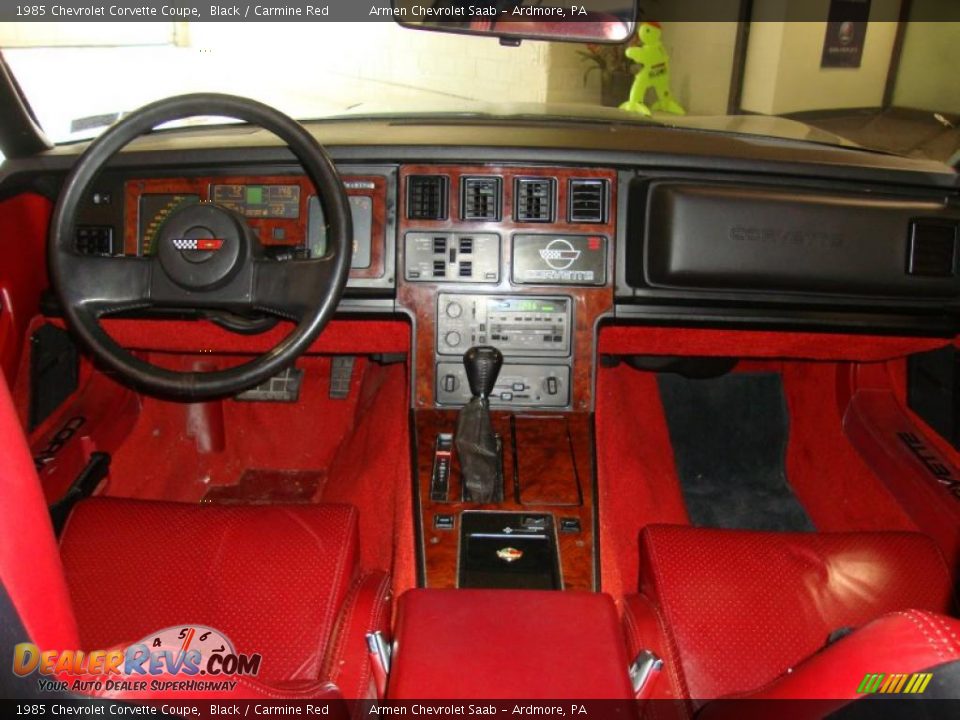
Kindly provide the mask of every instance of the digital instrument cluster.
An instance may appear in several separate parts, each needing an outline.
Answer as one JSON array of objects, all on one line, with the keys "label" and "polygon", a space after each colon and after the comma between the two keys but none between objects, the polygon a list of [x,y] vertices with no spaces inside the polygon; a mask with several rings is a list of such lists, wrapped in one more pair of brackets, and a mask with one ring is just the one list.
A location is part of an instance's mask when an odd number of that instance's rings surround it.
[{"label": "digital instrument cluster", "polygon": [[[139,195],[136,254],[150,255],[156,252],[155,239],[164,222],[180,208],[193,203],[212,202],[244,215],[263,246],[280,249],[289,248],[296,257],[321,257],[327,252],[328,230],[322,202],[299,183],[212,182],[198,188],[194,182],[189,192],[144,192]],[[352,268],[363,269],[371,267],[374,200],[370,195],[351,194],[348,198],[352,216],[354,236]]]}]

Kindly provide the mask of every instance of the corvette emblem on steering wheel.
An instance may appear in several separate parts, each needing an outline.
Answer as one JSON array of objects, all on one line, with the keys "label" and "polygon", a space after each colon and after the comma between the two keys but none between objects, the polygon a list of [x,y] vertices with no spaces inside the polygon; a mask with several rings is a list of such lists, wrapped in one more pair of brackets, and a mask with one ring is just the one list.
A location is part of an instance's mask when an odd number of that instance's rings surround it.
[{"label": "corvette emblem on steering wheel", "polygon": [[225,240],[221,238],[199,238],[177,237],[171,239],[172,244],[177,250],[184,251],[218,251],[223,247]]}]

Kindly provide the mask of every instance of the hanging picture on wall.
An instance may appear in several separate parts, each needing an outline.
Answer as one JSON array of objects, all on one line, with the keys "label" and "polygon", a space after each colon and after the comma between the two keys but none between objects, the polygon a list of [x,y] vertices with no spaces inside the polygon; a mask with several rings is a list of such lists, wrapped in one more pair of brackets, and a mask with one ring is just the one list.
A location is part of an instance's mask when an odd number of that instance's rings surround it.
[{"label": "hanging picture on wall", "polygon": [[859,68],[861,64],[870,11],[871,0],[831,0],[821,63],[822,68]]}]

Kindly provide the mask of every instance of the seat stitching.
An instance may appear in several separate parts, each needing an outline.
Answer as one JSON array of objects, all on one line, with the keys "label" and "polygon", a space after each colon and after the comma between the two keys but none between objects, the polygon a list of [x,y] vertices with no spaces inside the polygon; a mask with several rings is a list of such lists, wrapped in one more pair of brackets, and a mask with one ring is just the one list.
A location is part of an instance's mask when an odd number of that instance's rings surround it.
[{"label": "seat stitching", "polygon": [[[333,629],[334,621],[334,616],[336,612],[335,604],[332,597],[328,606],[324,626],[326,633],[326,637],[321,639],[321,643],[317,650],[324,645]],[[334,593],[339,586],[344,573],[347,552],[341,552],[338,558],[337,569],[332,586]],[[346,536],[348,546],[355,530],[356,518],[355,510],[351,507],[349,510],[347,521],[347,531]]]},{"label": "seat stitching", "polygon": [[[647,598],[649,604],[657,618],[674,659],[675,670],[678,683],[678,688],[686,697],[691,694],[683,672],[681,656],[679,646],[674,637],[668,619],[668,612],[666,608],[662,608],[651,599]],[[662,576],[659,569],[659,556],[653,534],[648,532],[646,535],[650,552],[651,566],[654,574],[657,587],[655,589],[659,594],[659,587],[662,583]],[[642,593],[639,597],[644,597]]]},{"label": "seat stitching", "polygon": [[[672,641],[666,628],[665,619],[656,604],[644,595],[639,593],[636,597],[647,605],[653,612],[658,625],[665,640],[673,662],[663,664],[669,667],[669,672],[677,689],[681,695],[680,700],[684,717],[690,718],[691,714],[687,705],[690,693],[680,668],[679,651]],[[632,610],[628,604],[625,609],[632,614]]]},{"label": "seat stitching", "polygon": [[347,635],[358,603],[365,576],[359,575],[353,582],[345,600],[345,606],[347,613],[338,624],[336,643],[330,654],[326,670],[331,681],[335,681],[339,678],[341,666],[337,661],[343,653]]},{"label": "seat stitching", "polygon": [[[389,588],[389,575],[384,574],[374,596],[374,604],[371,611],[367,627],[367,632],[372,631],[379,622],[383,612],[386,603],[383,601]],[[361,670],[359,683],[357,687],[356,697],[359,698],[365,685],[369,683],[371,674],[370,661],[364,663]]]},{"label": "seat stitching", "polygon": [[939,658],[943,659],[944,657],[942,651],[938,648],[934,639],[924,627],[920,623],[918,619],[912,611],[907,611],[895,613],[907,618],[924,636],[930,648],[936,653]]},{"label": "seat stitching", "polygon": [[630,604],[626,602],[624,610],[624,619],[626,623],[629,634],[631,643],[630,652],[637,652],[641,649],[642,639],[633,614]]},{"label": "seat stitching", "polygon": [[942,628],[938,627],[936,622],[937,618],[930,614],[922,611],[915,611],[918,618],[926,623],[939,637],[940,642],[944,645],[949,652],[955,652],[956,649],[954,648],[947,638]]}]

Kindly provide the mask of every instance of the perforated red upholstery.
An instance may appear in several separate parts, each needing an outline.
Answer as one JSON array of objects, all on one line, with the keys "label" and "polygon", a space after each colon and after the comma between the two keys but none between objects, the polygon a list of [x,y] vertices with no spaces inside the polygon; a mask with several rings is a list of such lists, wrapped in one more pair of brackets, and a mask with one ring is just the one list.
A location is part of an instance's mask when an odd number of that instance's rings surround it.
[{"label": "perforated red upholstery", "polygon": [[[676,674],[667,673],[659,695],[707,699],[757,690],[825,647],[830,633],[842,627],[859,627],[885,614],[910,608],[945,613],[952,607],[951,577],[940,552],[928,537],[910,533],[764,533],[716,530],[674,526],[649,526],[641,534],[641,592],[644,597],[626,603],[627,625],[633,645],[659,644],[676,663]],[[658,626],[665,636],[651,639]]]},{"label": "perforated red upholstery", "polygon": [[157,630],[186,623],[204,624],[226,633],[240,652],[260,652],[263,658],[259,681],[319,679],[342,605],[358,571],[357,513],[346,505],[290,506],[220,506],[96,498],[79,503],[67,523],[61,543],[61,555],[83,647],[92,650],[133,642]]},{"label": "perforated red upholstery", "polygon": [[769,700],[806,698],[855,699],[866,672],[907,675],[926,670],[960,659],[960,620],[912,609],[886,615],[870,623],[812,656],[788,674],[782,676],[769,685],[744,697]]}]

